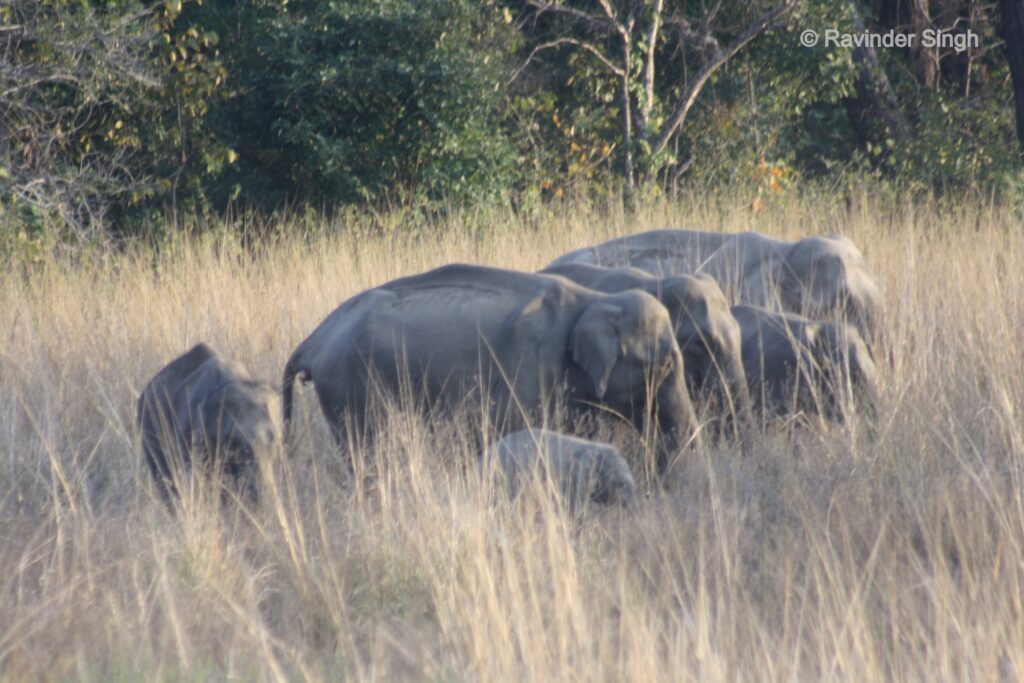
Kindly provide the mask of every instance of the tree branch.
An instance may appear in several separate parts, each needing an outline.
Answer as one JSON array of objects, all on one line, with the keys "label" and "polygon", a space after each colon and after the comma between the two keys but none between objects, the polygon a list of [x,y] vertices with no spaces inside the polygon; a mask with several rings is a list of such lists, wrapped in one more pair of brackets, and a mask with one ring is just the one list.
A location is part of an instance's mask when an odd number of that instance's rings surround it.
[{"label": "tree branch", "polygon": [[784,2],[757,18],[730,44],[724,49],[718,49],[698,72],[677,102],[670,117],[666,121],[652,146],[652,155],[661,153],[687,116],[701,90],[714,72],[716,71],[754,38],[766,29],[768,25],[796,6],[795,0],[785,0]]},{"label": "tree branch", "polygon": [[593,15],[569,6],[554,2],[542,2],[538,0],[527,0],[526,6],[533,8],[538,16],[548,12],[564,15],[572,18],[579,23],[587,25],[589,28],[607,32],[615,31],[614,23],[608,19]]},{"label": "tree branch", "polygon": [[513,73],[506,85],[510,84],[516,80],[521,72],[528,66],[541,51],[551,49],[565,45],[571,45],[591,53],[613,74],[622,79],[626,72],[614,63],[593,44],[576,38],[564,37],[538,45],[533,48],[525,61]]},{"label": "tree branch", "polygon": [[648,29],[646,52],[642,69],[642,78],[644,86],[644,101],[639,108],[641,135],[645,135],[650,119],[650,113],[654,106],[655,96],[654,90],[655,82],[655,57],[657,40],[661,25],[661,15],[665,0],[655,0],[652,18]]},{"label": "tree branch", "polygon": [[703,33],[693,29],[690,23],[684,18],[676,18],[664,21],[666,26],[674,26],[677,30],[682,41],[685,43],[697,44],[699,48],[709,50],[713,53],[720,51],[720,46],[717,40],[713,36],[708,33]]},{"label": "tree branch", "polygon": [[599,3],[608,19],[616,31],[623,39],[629,42],[629,35],[625,26],[620,21],[616,19],[613,9],[608,1],[609,0],[598,0]]}]

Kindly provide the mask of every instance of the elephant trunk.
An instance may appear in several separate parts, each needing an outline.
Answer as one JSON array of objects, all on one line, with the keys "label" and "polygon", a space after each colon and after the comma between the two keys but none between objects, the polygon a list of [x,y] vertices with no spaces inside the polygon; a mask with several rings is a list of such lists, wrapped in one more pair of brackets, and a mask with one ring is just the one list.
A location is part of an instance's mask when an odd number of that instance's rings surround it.
[{"label": "elephant trunk", "polygon": [[657,392],[656,414],[658,431],[663,437],[658,449],[657,463],[658,473],[664,474],[681,449],[688,446],[699,447],[701,442],[696,414],[681,371],[673,373],[664,379]]},{"label": "elephant trunk", "polygon": [[726,374],[726,384],[729,394],[726,404],[729,410],[734,427],[734,434],[740,444],[745,455],[749,455],[752,448],[753,438],[757,426],[748,384],[740,353],[738,351],[729,357],[723,369]]},{"label": "elephant trunk", "polygon": [[856,363],[853,386],[855,391],[854,398],[856,407],[864,416],[869,427],[873,432],[877,424],[879,399],[877,381],[877,371],[871,355],[870,348],[865,345],[854,344],[855,358],[850,361]]},{"label": "elephant trunk", "polygon": [[742,359],[742,332],[734,317],[730,315],[720,317],[713,321],[706,339],[710,366],[708,370],[711,388],[725,415],[725,430],[731,429],[736,440],[747,453],[753,430],[756,424],[745,370]]},{"label": "elephant trunk", "polygon": [[851,297],[846,300],[845,310],[838,311],[842,320],[856,329],[869,347],[874,348],[878,347],[880,322],[879,318],[880,308],[873,299],[865,297],[857,298]]}]

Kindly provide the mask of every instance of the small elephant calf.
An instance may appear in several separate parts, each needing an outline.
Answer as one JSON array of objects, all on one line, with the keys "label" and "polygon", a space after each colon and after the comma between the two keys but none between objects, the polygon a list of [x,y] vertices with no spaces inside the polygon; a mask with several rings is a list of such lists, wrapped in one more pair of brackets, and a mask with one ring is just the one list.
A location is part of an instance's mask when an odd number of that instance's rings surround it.
[{"label": "small elephant calf", "polygon": [[137,423],[141,434],[143,455],[162,498],[166,501],[178,493],[175,485],[194,465],[209,473],[219,470],[252,501],[258,500],[258,458],[279,445],[281,437],[279,393],[269,384],[253,380],[243,366],[222,356],[205,344],[201,343],[171,362],[153,377],[140,396],[137,405]]},{"label": "small elephant calf", "polygon": [[631,507],[636,501],[636,485],[625,459],[619,450],[613,446],[564,435],[541,429],[527,429],[505,436],[482,456],[484,476],[498,474],[504,477],[510,497],[515,497],[521,489],[529,485],[531,478],[537,477],[544,481],[551,481],[573,511],[581,511],[589,500],[607,505],[617,503],[625,507]]}]

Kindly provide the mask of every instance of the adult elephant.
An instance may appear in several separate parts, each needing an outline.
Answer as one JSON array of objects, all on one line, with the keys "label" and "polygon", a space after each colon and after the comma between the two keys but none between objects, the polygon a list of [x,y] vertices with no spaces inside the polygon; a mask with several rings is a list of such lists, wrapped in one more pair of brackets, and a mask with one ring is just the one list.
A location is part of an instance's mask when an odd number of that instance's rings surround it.
[{"label": "adult elephant", "polygon": [[287,363],[282,381],[285,428],[291,421],[294,379],[313,382],[323,412],[339,442],[348,427],[361,432],[367,420],[367,401],[373,386],[395,396],[411,395],[438,407],[485,403],[499,432],[513,431],[546,414],[564,397],[573,408],[599,408],[620,413],[639,427],[649,407],[660,431],[666,435],[658,462],[663,469],[670,452],[687,439],[696,438],[696,420],[684,379],[682,358],[666,310],[652,295],[635,290],[612,295],[592,291],[562,278],[468,265],[450,265],[415,276],[402,278],[358,294],[338,307],[298,346]]},{"label": "adult elephant", "polygon": [[595,245],[581,248],[564,254],[553,261],[547,268],[575,263],[606,267],[633,267],[655,275],[664,276],[698,273],[706,260],[735,235],[722,233],[675,229],[659,229],[617,238]]},{"label": "adult elephant", "polygon": [[596,291],[615,293],[635,289],[646,291],[657,298],[667,309],[684,361],[684,369],[688,386],[694,394],[709,393],[732,413],[732,422],[738,433],[744,424],[752,425],[751,403],[742,361],[741,332],[721,289],[713,279],[705,275],[657,277],[645,271],[630,267],[608,268],[578,263],[547,266],[541,273],[559,275]]},{"label": "adult elephant", "polygon": [[842,323],[812,321],[797,315],[773,312],[759,307],[740,305],[732,307],[732,312],[741,329],[743,362],[753,400],[764,421],[774,416],[787,416],[802,412],[821,415],[829,419],[844,420],[851,408],[858,408],[870,417],[874,416],[877,397],[877,375],[871,353],[856,328]]},{"label": "adult elephant", "polygon": [[866,340],[875,341],[881,306],[881,298],[876,283],[868,271],[863,255],[852,241],[843,236],[815,236],[792,242],[775,239],[757,232],[734,234],[665,229],[635,234],[567,253],[552,262],[551,266],[578,263],[607,266],[630,266],[658,275],[705,273],[715,279],[736,302],[796,313],[812,319],[842,319],[854,324]]}]

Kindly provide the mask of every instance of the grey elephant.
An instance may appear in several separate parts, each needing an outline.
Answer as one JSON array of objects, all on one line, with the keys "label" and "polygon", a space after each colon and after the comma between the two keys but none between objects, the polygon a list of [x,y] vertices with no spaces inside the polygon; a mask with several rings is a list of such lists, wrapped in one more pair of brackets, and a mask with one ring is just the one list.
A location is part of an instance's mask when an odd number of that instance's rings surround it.
[{"label": "grey elephant", "polygon": [[684,382],[682,359],[666,309],[653,297],[637,290],[611,295],[588,290],[563,278],[477,266],[456,264],[396,280],[361,293],[339,306],[293,351],[282,376],[285,429],[291,421],[294,380],[312,381],[323,412],[339,443],[350,428],[362,433],[367,422],[367,401],[373,386],[394,397],[412,396],[433,407],[486,406],[493,427],[503,434],[525,426],[564,401],[573,409],[613,411],[639,426],[649,414],[663,436],[659,463],[661,467],[682,442],[698,439],[694,410]]},{"label": "grey elephant", "polygon": [[572,511],[581,511],[589,501],[607,505],[616,504],[629,508],[636,502],[636,485],[627,462],[621,452],[614,446],[535,428],[522,430],[504,437],[480,456],[481,468],[485,477],[499,478],[511,499],[534,481],[550,482]]},{"label": "grey elephant", "polygon": [[773,312],[759,307],[741,305],[731,308],[742,332],[743,362],[754,403],[764,420],[803,412],[837,420],[845,419],[849,408],[857,408],[869,418],[873,418],[877,400],[877,374],[871,353],[857,329],[843,323],[817,322],[792,314]]},{"label": "grey elephant", "polygon": [[724,233],[679,229],[658,229],[612,239],[599,244],[585,247],[565,253],[550,263],[547,268],[575,263],[606,267],[633,267],[658,276],[698,273],[705,261],[735,235]]},{"label": "grey elephant", "polygon": [[630,235],[567,253],[552,262],[551,266],[576,263],[618,267],[631,266],[658,275],[705,273],[714,278],[735,301],[800,314],[812,319],[842,319],[854,324],[866,340],[874,342],[882,306],[879,290],[868,270],[862,253],[850,239],[840,236],[815,236],[792,242],[775,239],[757,232],[731,234],[686,230],[664,229]]},{"label": "grey elephant", "polygon": [[713,279],[705,275],[692,276],[686,275],[659,277],[638,269],[629,267],[609,268],[577,263],[547,266],[541,273],[559,275],[591,289],[608,293],[614,293],[635,289],[646,291],[657,298],[668,311],[683,358],[688,387],[694,395],[710,393],[732,412],[732,422],[738,428],[752,424],[751,403],[742,361],[741,332],[722,290]]},{"label": "grey elephant", "polygon": [[254,380],[242,365],[219,354],[206,344],[201,343],[168,364],[150,380],[138,399],[136,417],[141,436],[143,456],[152,475],[158,492],[165,502],[178,493],[176,484],[194,467],[209,473],[218,469],[228,481],[254,502],[258,500],[259,460],[279,445],[281,438],[281,408],[279,393],[269,384]]}]

